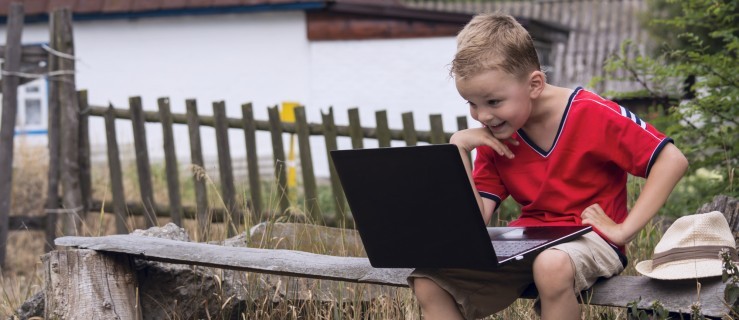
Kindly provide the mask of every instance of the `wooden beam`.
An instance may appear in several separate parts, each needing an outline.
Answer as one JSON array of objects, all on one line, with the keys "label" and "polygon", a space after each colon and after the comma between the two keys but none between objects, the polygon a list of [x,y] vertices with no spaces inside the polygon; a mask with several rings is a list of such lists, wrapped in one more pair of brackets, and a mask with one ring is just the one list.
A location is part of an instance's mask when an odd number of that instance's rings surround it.
[{"label": "wooden beam", "polygon": [[23,3],[13,2],[10,6],[9,10],[6,39],[7,50],[5,51],[3,67],[3,79],[2,86],[4,94],[2,98],[2,119],[0,125],[0,267],[4,266],[6,254],[10,205],[11,206],[14,139],[16,117],[17,113],[17,89],[20,77],[11,74],[20,70],[21,48],[21,38],[23,26],[24,13]]},{"label": "wooden beam", "polygon": [[[158,238],[129,235],[114,235],[102,237],[62,237],[55,240],[56,245],[63,246],[84,248],[113,253],[124,253],[142,259],[175,263],[290,276],[375,284],[403,287],[407,286],[406,279],[412,269],[387,269],[373,268],[366,258],[330,256],[290,250],[274,250],[238,247],[228,247],[210,244],[186,242]],[[662,281],[640,276],[617,276],[612,278],[601,280],[583,294],[582,303],[593,305],[616,307],[626,307],[630,302],[638,301],[638,308],[649,309],[654,301],[659,301],[667,310],[677,313],[690,313],[689,307],[700,298],[701,310],[705,316],[722,317],[728,310],[723,301],[724,285],[719,277],[700,279],[701,287],[699,296],[696,280],[670,281]],[[527,291],[522,298],[533,298],[537,296],[534,291]]]}]

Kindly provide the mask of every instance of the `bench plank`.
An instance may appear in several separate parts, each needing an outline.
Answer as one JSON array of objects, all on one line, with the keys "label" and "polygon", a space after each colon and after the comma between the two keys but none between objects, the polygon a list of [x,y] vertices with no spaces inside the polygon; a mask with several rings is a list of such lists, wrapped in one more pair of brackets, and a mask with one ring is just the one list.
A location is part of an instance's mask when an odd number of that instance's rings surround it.
[{"label": "bench plank", "polygon": [[[233,247],[202,243],[187,242],[158,238],[133,235],[112,235],[100,237],[63,237],[55,239],[55,245],[82,248],[105,252],[123,253],[142,259],[182,264],[203,266],[271,274],[362,283],[407,287],[406,278],[412,269],[393,269],[373,268],[366,258],[329,256],[298,251]],[[600,281],[584,294],[582,301],[592,305],[623,307],[636,300],[640,308],[648,309],[656,299],[670,312],[687,313],[694,302],[700,299],[701,309],[705,316],[718,317],[725,315],[728,309],[723,301],[723,294],[725,286],[718,277],[702,279],[699,296],[695,280],[675,281],[661,281],[639,276],[618,276]],[[535,290],[530,290],[523,294],[523,298],[532,298],[536,296]]]}]

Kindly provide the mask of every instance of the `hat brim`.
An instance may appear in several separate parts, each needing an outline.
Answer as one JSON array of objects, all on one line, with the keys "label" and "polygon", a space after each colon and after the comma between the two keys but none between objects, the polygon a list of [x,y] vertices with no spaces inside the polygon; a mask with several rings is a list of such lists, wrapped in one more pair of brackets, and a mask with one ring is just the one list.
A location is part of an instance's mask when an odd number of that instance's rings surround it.
[{"label": "hat brim", "polygon": [[660,265],[654,269],[652,260],[640,261],[635,267],[638,273],[651,278],[663,280],[675,280],[714,277],[722,275],[722,261],[717,259],[694,259],[692,260],[686,260],[670,262]]}]

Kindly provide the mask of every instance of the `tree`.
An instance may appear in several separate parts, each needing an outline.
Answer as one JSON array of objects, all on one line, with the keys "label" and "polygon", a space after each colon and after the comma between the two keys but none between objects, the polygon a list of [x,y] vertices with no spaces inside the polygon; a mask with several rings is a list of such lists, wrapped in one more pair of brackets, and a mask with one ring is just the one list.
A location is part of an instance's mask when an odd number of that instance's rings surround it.
[{"label": "tree", "polygon": [[[739,64],[736,59],[739,54],[739,2],[734,0],[649,0],[648,27],[658,43],[653,52],[646,54],[632,54],[634,47],[628,41],[621,45],[621,50],[608,59],[605,69],[609,79],[636,81],[641,84],[642,90],[636,92],[606,93],[618,97],[646,94],[654,98],[672,97],[674,102],[668,106],[667,115],[656,121],[656,125],[675,140],[678,146],[688,158],[691,164],[691,174],[702,168],[720,174],[722,178],[719,183],[700,190],[707,197],[720,193],[736,196],[738,192],[734,182],[738,159],[739,138],[736,133],[739,122]],[[626,70],[626,76],[616,76],[618,70]]]}]

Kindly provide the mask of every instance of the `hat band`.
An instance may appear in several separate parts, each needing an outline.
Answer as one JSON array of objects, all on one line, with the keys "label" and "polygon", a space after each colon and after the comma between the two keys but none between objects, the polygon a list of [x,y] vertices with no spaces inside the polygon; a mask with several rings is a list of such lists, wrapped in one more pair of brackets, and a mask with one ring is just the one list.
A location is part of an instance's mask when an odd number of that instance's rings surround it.
[{"label": "hat band", "polygon": [[653,268],[669,262],[684,260],[699,259],[721,259],[719,254],[722,249],[727,249],[733,261],[739,261],[739,257],[735,248],[728,246],[693,246],[695,247],[674,248],[661,253],[655,253],[653,259]]}]

